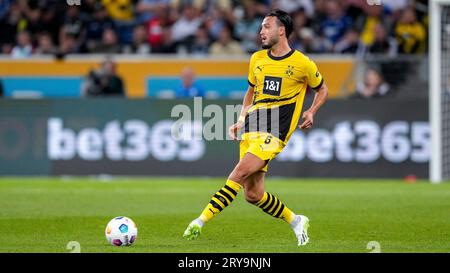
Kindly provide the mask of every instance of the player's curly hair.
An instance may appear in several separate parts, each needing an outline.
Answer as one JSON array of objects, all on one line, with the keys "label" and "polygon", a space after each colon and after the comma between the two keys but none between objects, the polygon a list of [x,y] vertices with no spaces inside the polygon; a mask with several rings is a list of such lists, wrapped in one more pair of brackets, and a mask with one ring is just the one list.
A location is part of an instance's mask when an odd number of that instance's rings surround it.
[{"label": "player's curly hair", "polygon": [[287,12],[280,10],[276,9],[267,14],[266,17],[276,17],[279,25],[285,27],[286,38],[288,38],[293,31],[293,21],[291,17]]}]

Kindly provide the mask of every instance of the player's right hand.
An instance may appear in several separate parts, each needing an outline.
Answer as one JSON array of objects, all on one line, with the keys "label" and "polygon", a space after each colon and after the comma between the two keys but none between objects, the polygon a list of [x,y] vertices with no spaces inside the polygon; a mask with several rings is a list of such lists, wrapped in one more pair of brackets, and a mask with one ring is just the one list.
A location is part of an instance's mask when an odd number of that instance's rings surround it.
[{"label": "player's right hand", "polygon": [[228,132],[230,137],[234,140],[238,140],[237,136],[237,132],[243,127],[244,123],[242,122],[238,122],[229,127],[229,128]]}]

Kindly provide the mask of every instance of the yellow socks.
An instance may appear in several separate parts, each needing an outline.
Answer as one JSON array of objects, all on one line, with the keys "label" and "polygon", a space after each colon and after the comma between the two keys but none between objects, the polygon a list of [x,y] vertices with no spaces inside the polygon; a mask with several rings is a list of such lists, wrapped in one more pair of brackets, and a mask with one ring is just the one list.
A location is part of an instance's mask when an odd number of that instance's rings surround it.
[{"label": "yellow socks", "polygon": [[295,214],[281,202],[278,198],[271,194],[267,192],[265,192],[261,200],[254,204],[259,207],[265,212],[277,218],[280,218],[290,224],[294,220]]},{"label": "yellow socks", "polygon": [[212,219],[216,215],[229,205],[236,197],[238,193],[241,189],[241,185],[231,180],[227,180],[226,184],[217,192],[214,195],[199,217],[202,222],[205,223]]},{"label": "yellow socks", "polygon": [[[226,184],[217,192],[213,196],[210,201],[202,212],[199,218],[202,223],[206,223],[219,213],[230,204],[236,197],[238,193],[242,187],[241,185],[231,180],[227,180]],[[280,218],[290,224],[294,220],[295,214],[288,208],[275,196],[267,192],[265,192],[263,196],[255,205],[261,208],[265,212],[277,218]]]}]

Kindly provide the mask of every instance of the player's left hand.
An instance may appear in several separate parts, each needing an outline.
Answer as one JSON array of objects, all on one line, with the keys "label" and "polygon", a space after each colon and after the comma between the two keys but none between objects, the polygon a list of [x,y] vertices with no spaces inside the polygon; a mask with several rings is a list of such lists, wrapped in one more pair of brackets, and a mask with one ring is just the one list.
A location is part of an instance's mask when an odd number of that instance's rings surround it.
[{"label": "player's left hand", "polygon": [[299,128],[303,130],[307,130],[311,128],[313,126],[314,114],[310,111],[305,111],[302,116],[303,120],[302,124],[298,126],[300,127]]}]

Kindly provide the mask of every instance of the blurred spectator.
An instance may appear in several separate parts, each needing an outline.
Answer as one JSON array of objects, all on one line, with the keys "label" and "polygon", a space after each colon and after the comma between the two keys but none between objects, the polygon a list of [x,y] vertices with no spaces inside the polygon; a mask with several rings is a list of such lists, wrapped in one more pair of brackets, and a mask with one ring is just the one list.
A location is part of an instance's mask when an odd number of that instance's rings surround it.
[{"label": "blurred spectator", "polygon": [[121,49],[116,32],[112,29],[106,29],[103,33],[102,37],[102,41],[90,52],[95,53],[106,53],[110,54],[119,53],[121,52]]},{"label": "blurred spectator", "polygon": [[139,25],[137,26],[136,26],[133,32],[133,43],[130,45],[126,45],[123,49],[123,53],[127,53],[129,54],[133,53],[138,54],[148,54],[152,51],[148,42],[147,33],[146,27],[143,25]]},{"label": "blurred spectator", "polygon": [[340,3],[345,10],[346,10],[346,13],[357,25],[359,20],[367,14],[368,14],[368,9],[369,9],[374,6],[378,7],[380,5],[368,5],[367,1],[355,0],[340,0]]},{"label": "blurred spectator", "polygon": [[177,53],[177,46],[173,41],[172,37],[171,28],[168,26],[162,28],[162,38],[160,47],[154,48],[152,46],[152,52],[157,53],[161,53],[172,54]]},{"label": "blurred spectator", "polygon": [[90,71],[83,85],[82,90],[82,95],[86,97],[95,97],[118,96],[124,96],[125,94],[124,86],[123,81],[120,76],[116,72],[116,65],[113,61],[109,60],[105,60],[101,65],[102,66],[98,69]]},{"label": "blurred spectator", "polygon": [[[58,43],[59,37],[59,32],[61,27],[63,23],[64,15],[64,11],[66,11],[66,5],[62,4],[62,7],[60,1],[56,2],[52,2],[52,4],[48,6],[43,6],[41,10],[42,10],[42,15],[41,20],[43,32],[47,32],[50,36],[54,44]],[[48,3],[53,0],[47,0]],[[58,1],[54,0],[52,1]]]},{"label": "blurred spectator", "polygon": [[[318,21],[320,22],[324,20],[326,16],[326,5],[329,0],[315,0],[314,3],[314,10],[315,14],[314,18]],[[359,1],[361,0],[356,0]]]},{"label": "blurred spectator", "polygon": [[378,54],[386,54],[390,56],[392,56],[396,54],[397,50],[397,45],[395,39],[389,37],[386,30],[383,25],[380,23],[374,27],[374,36],[375,34],[374,40],[367,50],[367,53]]},{"label": "blurred spectator", "polygon": [[329,0],[326,3],[326,18],[321,22],[320,29],[321,34],[327,39],[334,45],[339,41],[350,28],[352,24],[351,18],[346,15],[337,1]]},{"label": "blurred spectator", "polygon": [[227,25],[235,25],[235,18],[230,7],[231,4],[228,3],[228,1],[222,1],[222,4],[216,4],[212,5],[205,18],[205,23],[209,33],[209,35],[214,41],[219,39],[220,33],[223,27]]},{"label": "blurred spectator", "polygon": [[74,38],[76,43],[77,47],[80,47],[84,43],[85,37],[85,21],[81,17],[80,12],[80,8],[77,6],[68,6],[67,11],[61,31],[63,34],[61,35],[66,35]]},{"label": "blurred spectator", "polygon": [[30,7],[31,6],[27,5],[24,11],[26,14],[26,24],[25,28],[31,36],[32,37],[38,33],[45,30],[44,28],[43,30],[43,23],[41,19],[42,17],[42,13],[40,9],[36,6],[35,5]]},{"label": "blurred spectator", "polygon": [[426,31],[424,26],[417,20],[417,16],[415,10],[411,7],[404,9],[395,27],[395,35],[397,39],[399,47],[399,52],[408,54],[413,53],[423,53],[425,49],[426,35]]},{"label": "blurred spectator", "polygon": [[220,35],[219,39],[211,45],[210,52],[211,55],[224,55],[228,56],[239,55],[245,54],[241,47],[239,43],[235,40],[233,38],[231,35],[231,29],[228,27],[224,27],[221,32]]},{"label": "blurred spectator", "polygon": [[10,54],[13,47],[14,47],[16,40],[19,27],[19,24],[22,20],[20,6],[16,3],[11,3],[8,7],[8,11],[4,17],[0,17],[0,25],[1,33],[0,37],[1,53],[6,54]]},{"label": "blurred spectator", "polygon": [[385,97],[391,95],[390,88],[389,84],[386,83],[382,75],[375,69],[371,68],[365,73],[363,82],[357,84],[357,88],[354,93],[349,98],[356,99],[371,99]]},{"label": "blurred spectator", "polygon": [[154,10],[154,14],[151,19],[147,21],[147,33],[148,41],[153,52],[161,52],[164,43],[165,35],[164,31],[168,32],[169,31],[168,27],[172,25],[174,19],[170,17],[170,12],[167,5],[162,4],[157,6],[158,7]]},{"label": "blurred spectator", "polygon": [[131,0],[101,0],[102,3],[105,8],[112,19],[118,21],[130,21],[134,19],[133,10],[133,1]]},{"label": "blurred spectator", "polygon": [[34,54],[50,54],[52,55],[57,53],[57,50],[55,46],[49,33],[45,32],[43,32],[38,35],[38,44],[35,50],[34,49]]},{"label": "blurred spectator", "polygon": [[206,56],[209,54],[209,50],[211,42],[208,32],[205,25],[201,25],[203,26],[200,26],[196,33],[194,43],[192,47],[192,54],[198,56]]},{"label": "blurred spectator", "polygon": [[109,15],[115,23],[115,31],[117,31],[116,35],[118,40],[122,44],[128,44],[132,42],[132,34],[134,26],[134,19],[135,19],[133,10],[134,8],[133,4],[133,0],[102,0],[102,4],[106,9]]},{"label": "blurred spectator", "polygon": [[176,44],[178,53],[184,52],[186,53],[191,51],[191,46],[193,42],[196,32],[201,25],[202,21],[199,15],[199,11],[193,5],[189,4],[185,4],[182,11],[183,15],[173,25],[171,34],[172,36],[172,41]]},{"label": "blurred spectator", "polygon": [[108,29],[114,29],[115,27],[114,21],[109,17],[104,7],[98,2],[93,6],[92,15],[86,22],[86,46],[88,51],[91,51],[96,48],[99,44],[102,38],[104,32]]},{"label": "blurred spectator", "polygon": [[0,2],[0,18],[2,18],[6,15],[9,10],[11,5],[14,1],[15,0],[3,0],[1,1]]},{"label": "blurred spectator", "polygon": [[276,7],[288,13],[293,13],[301,9],[303,9],[310,18],[314,15],[314,6],[312,0],[276,0],[272,2],[274,2]]},{"label": "blurred spectator", "polygon": [[347,53],[355,53],[360,52],[361,48],[359,42],[359,34],[356,30],[352,29],[345,33],[343,38],[338,42],[336,44],[334,47],[334,52],[343,54]]},{"label": "blurred spectator", "polygon": [[[392,28],[392,21],[384,16],[384,7],[381,5],[360,5],[366,13],[360,13],[356,21],[355,26],[361,31],[360,38],[362,53],[383,54],[395,55],[397,49],[395,41],[388,36],[388,32],[387,30]],[[355,4],[356,4],[356,0],[348,0]]]},{"label": "blurred spectator", "polygon": [[[43,44],[51,48],[51,44],[58,49],[58,54],[85,53],[122,52],[148,52],[147,45],[139,41],[143,35],[141,25],[145,25],[147,43],[151,53],[184,53],[202,55],[210,51],[213,43],[219,41],[223,28],[229,28],[232,39],[237,40],[245,53],[252,53],[260,48],[260,39],[258,34],[262,18],[270,9],[278,7],[291,13],[295,24],[294,32],[290,39],[291,47],[310,53],[359,53],[361,48],[365,53],[394,53],[398,49],[399,53],[412,54],[426,52],[428,17],[426,0],[383,0],[383,5],[369,5],[363,0],[161,0],[82,0],[82,6],[69,6],[64,0],[0,0],[0,45],[1,53],[10,54],[15,46],[19,47],[17,39],[18,33],[27,31],[32,45],[37,47],[36,53],[53,51],[48,49],[42,50]],[[52,43],[48,42],[47,34],[51,37]],[[358,33],[358,42],[354,41]]]},{"label": "blurred spectator", "polygon": [[30,34],[26,31],[23,31],[17,34],[17,45],[12,49],[11,56],[14,58],[27,58],[31,56],[33,48],[31,42]]},{"label": "blurred spectator", "polygon": [[244,9],[244,17],[240,20],[238,22],[235,28],[235,36],[239,39],[244,50],[248,53],[253,53],[259,49],[259,32],[263,18],[257,14],[257,12],[254,7],[255,3],[253,0],[243,1]]},{"label": "blurred spectator", "polygon": [[292,14],[293,23],[294,25],[294,29],[299,30],[306,28],[311,28],[311,21],[304,10],[301,9]]},{"label": "blurred spectator", "polygon": [[360,30],[361,34],[361,41],[364,46],[369,46],[373,44],[375,40],[375,27],[381,23],[383,23],[382,14],[383,16],[383,8],[381,5],[377,6],[378,5],[374,5],[366,8],[366,14],[361,14],[358,18],[355,24],[358,29]]},{"label": "blurred spectator", "polygon": [[161,10],[164,10],[168,8],[170,1],[171,0],[139,0],[136,6],[136,11],[139,15],[139,22],[148,22],[148,21],[153,19]]},{"label": "blurred spectator", "polygon": [[195,74],[194,70],[190,67],[184,67],[181,73],[181,76],[182,84],[175,90],[176,94],[175,94],[177,98],[178,98],[201,97],[205,95],[205,93],[203,87],[196,82],[195,78]]},{"label": "blurred spectator", "polygon": [[263,17],[267,14],[269,13],[270,9],[271,0],[253,0],[254,2],[253,9],[255,9],[255,10],[259,16]]},{"label": "blurred spectator", "polygon": [[[222,11],[231,12],[234,4],[236,3],[236,1],[230,0],[192,0],[193,5],[194,4],[197,8],[200,8],[205,7],[204,11],[206,12],[210,12],[212,8],[217,8]],[[190,0],[173,0],[175,1],[188,2],[192,1]]]},{"label": "blurred spectator", "polygon": [[91,14],[92,14],[97,10],[98,6],[102,7],[103,6],[101,2],[102,1],[94,0],[84,0],[83,2],[82,0],[82,5],[80,6],[81,12],[83,15],[88,16]]},{"label": "blurred spectator", "polygon": [[68,54],[78,53],[80,52],[79,47],[77,43],[77,41],[74,35],[70,34],[62,33],[60,36],[58,52],[57,53],[59,57],[63,57]]},{"label": "blurred spectator", "polygon": [[331,50],[332,46],[331,42],[324,38],[316,35],[310,28],[301,28],[299,29],[293,28],[298,31],[293,32],[290,38],[290,43],[294,49],[296,49],[302,52],[313,53],[320,53],[327,52]]},{"label": "blurred spectator", "polygon": [[388,12],[394,14],[395,18],[403,10],[408,7],[408,5],[412,4],[413,0],[383,0],[382,2],[383,6]]},{"label": "blurred spectator", "polygon": [[314,31],[311,25],[311,20],[307,16],[304,10],[301,9],[294,13],[293,17],[294,29],[293,33],[290,37],[290,43],[294,49],[297,49],[303,52],[312,53],[319,53],[328,52],[332,50],[333,44],[327,39],[314,33]]}]

